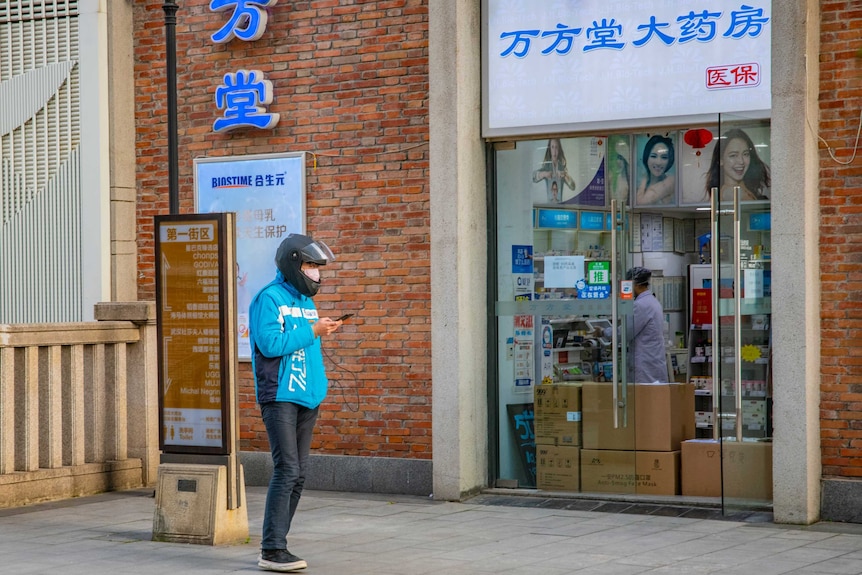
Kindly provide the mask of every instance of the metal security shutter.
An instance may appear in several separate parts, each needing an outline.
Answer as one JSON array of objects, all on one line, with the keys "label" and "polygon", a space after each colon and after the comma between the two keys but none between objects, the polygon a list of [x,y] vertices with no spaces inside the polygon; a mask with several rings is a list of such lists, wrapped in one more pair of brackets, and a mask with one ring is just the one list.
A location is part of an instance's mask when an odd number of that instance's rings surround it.
[{"label": "metal security shutter", "polygon": [[81,210],[79,97],[77,0],[0,0],[0,323],[34,323],[81,321]]}]

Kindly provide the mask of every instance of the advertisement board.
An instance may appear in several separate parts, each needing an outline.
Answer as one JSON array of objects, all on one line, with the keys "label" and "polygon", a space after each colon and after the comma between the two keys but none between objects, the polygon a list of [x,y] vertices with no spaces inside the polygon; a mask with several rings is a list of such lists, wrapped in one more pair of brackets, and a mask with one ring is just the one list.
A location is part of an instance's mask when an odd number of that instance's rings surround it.
[{"label": "advertisement board", "polygon": [[235,276],[229,269],[234,262],[233,213],[159,216],[155,217],[157,304],[158,348],[160,393],[160,448],[166,453],[229,454],[231,447],[231,414],[235,407],[232,395],[236,350],[234,314],[235,304]]},{"label": "advertisement board", "polygon": [[210,158],[198,158],[194,160],[196,210],[201,213],[236,212],[237,260],[234,273],[237,284],[237,302],[238,350],[240,359],[251,359],[248,335],[248,309],[251,299],[261,288],[274,279],[276,271],[274,256],[281,241],[290,233],[305,234],[305,153],[291,153]]}]

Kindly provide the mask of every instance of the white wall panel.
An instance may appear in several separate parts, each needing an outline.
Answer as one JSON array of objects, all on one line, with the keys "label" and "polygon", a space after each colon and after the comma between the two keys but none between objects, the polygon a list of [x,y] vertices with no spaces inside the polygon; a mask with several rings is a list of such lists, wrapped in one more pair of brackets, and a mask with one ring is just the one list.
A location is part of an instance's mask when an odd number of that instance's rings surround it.
[{"label": "white wall panel", "polygon": [[82,233],[82,211],[80,106],[78,0],[0,0],[0,323],[33,323],[83,320],[88,312],[83,306]]}]

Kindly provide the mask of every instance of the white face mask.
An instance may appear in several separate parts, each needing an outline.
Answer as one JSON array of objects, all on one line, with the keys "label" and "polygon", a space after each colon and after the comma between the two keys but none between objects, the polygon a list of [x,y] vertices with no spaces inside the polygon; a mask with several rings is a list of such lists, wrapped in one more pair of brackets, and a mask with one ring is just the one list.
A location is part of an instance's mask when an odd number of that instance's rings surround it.
[{"label": "white face mask", "polygon": [[320,268],[306,268],[301,270],[304,275],[316,283],[320,283]]}]

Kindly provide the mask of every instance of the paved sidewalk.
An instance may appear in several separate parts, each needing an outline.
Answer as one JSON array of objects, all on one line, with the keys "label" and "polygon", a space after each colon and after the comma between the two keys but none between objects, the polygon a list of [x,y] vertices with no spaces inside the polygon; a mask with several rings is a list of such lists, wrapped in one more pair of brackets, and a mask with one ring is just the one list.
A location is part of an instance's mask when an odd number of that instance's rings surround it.
[{"label": "paved sidewalk", "polygon": [[[489,504],[481,497],[466,503],[449,503],[414,497],[307,491],[301,502],[290,541],[290,550],[309,561],[308,575],[414,575],[429,574],[464,575],[558,575],[701,574],[784,575],[862,574],[862,525],[822,524],[802,529],[770,524],[631,513],[609,513],[530,506]],[[253,487],[247,491],[250,538],[248,544],[219,547],[151,542],[154,502],[152,490],[135,490],[0,511],[0,570],[1,574],[128,575],[262,573],[256,566],[265,488]]]}]

